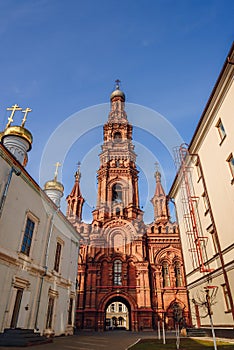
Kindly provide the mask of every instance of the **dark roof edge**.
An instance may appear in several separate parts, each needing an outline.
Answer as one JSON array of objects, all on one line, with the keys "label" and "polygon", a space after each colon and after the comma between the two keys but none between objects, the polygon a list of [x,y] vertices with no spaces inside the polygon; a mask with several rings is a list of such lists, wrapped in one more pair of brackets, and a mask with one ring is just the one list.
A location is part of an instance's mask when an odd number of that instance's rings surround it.
[{"label": "dark roof edge", "polygon": [[198,131],[208,109],[211,102],[220,82],[226,68],[229,64],[228,59],[230,57],[234,50],[234,42],[233,40],[232,44],[222,68],[222,69],[214,86],[207,102],[198,123],[191,140],[189,144],[188,149],[191,147],[195,137]]},{"label": "dark roof edge", "polygon": [[[218,86],[220,82],[226,68],[228,64],[231,64],[228,61],[228,59],[232,54],[234,50],[234,40],[230,49],[227,56],[217,80],[206,104],[202,114],[200,118],[197,126],[195,130],[191,140],[188,147],[188,151],[190,149],[197,133],[203,120],[211,102]],[[168,193],[169,198],[173,198],[172,195],[172,191],[178,178],[178,172],[181,170],[177,171],[177,172],[172,184]]]}]

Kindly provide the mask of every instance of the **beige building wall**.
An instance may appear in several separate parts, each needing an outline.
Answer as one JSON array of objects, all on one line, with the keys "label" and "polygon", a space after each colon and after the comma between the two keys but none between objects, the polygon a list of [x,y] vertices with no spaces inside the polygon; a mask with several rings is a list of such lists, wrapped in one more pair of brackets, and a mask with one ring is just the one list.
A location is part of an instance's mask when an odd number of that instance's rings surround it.
[{"label": "beige building wall", "polygon": [[[0,143],[0,200],[2,200],[6,183],[7,183],[12,166],[21,171],[19,177],[13,172],[2,210],[0,220],[0,315],[0,329],[1,333],[6,328],[18,327],[38,330],[42,334],[52,335],[73,334],[76,293],[76,287],[77,265],[79,245],[79,236],[74,228],[55,205],[45,194],[24,169],[13,158],[7,150]],[[22,244],[28,217],[35,223],[29,255],[22,252]],[[58,242],[62,246],[57,267],[55,269],[55,259]],[[50,299],[50,310],[48,307]]]},{"label": "beige building wall", "polygon": [[[209,295],[215,294],[211,298],[212,317],[216,327],[234,327],[234,312],[233,307],[234,285],[234,190],[234,149],[234,65],[226,61],[210,98],[207,104],[188,149],[184,164],[180,169],[170,191],[170,196],[175,199],[185,262],[186,276],[190,299],[190,303],[193,320],[193,324],[197,326],[209,326],[209,318],[205,317],[207,310],[202,304],[205,300],[206,293],[203,287],[212,286],[217,288],[210,288]],[[234,45],[229,54],[229,59],[234,62]],[[194,238],[197,234],[197,245]],[[196,230],[193,224],[195,219]],[[190,215],[192,210],[194,214]]]}]

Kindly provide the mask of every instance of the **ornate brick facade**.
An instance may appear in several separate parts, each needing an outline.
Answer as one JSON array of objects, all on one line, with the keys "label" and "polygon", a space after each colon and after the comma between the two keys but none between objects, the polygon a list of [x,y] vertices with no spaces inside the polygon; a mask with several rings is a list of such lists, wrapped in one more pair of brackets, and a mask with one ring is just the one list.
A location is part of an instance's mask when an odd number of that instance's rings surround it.
[{"label": "ornate brick facade", "polygon": [[68,204],[67,215],[70,220],[82,235],[78,272],[78,294],[76,320],[77,329],[103,330],[107,329],[106,311],[110,304],[117,302],[125,304],[128,310],[129,329],[134,331],[156,329],[164,318],[167,327],[173,328],[175,309],[180,310],[185,322],[189,324],[189,313],[181,247],[177,224],[170,221],[167,199],[161,184],[161,176],[158,170],[155,175],[156,181],[156,189],[152,201],[155,216],[154,223],[147,225],[143,223],[143,213],[139,206],[138,183],[138,171],[136,167],[136,156],[132,139],[132,127],[128,122],[125,110],[125,96],[117,84],[116,89],[111,95],[111,109],[107,122],[104,126],[104,140],[100,156],[100,167],[98,171],[98,187],[97,204],[93,214],[92,224],[87,224],[81,221],[82,206],[84,201],[81,194],[79,182],[80,174],[78,170],[74,187],[67,199]]}]

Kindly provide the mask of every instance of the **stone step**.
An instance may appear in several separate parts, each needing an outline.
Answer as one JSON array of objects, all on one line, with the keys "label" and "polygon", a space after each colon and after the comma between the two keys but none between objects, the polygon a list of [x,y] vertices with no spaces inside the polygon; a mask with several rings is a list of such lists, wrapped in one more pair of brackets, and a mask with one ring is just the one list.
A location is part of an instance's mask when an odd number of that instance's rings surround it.
[{"label": "stone step", "polygon": [[44,336],[41,336],[38,332],[34,332],[34,330],[30,329],[21,329],[17,328],[15,329],[6,329],[5,328],[4,333],[0,334],[0,346],[6,346],[23,347],[34,345],[43,344],[52,342],[52,339]]},{"label": "stone step", "polygon": [[205,330],[201,328],[187,328],[187,336],[190,337],[203,337],[207,336],[207,334]]}]

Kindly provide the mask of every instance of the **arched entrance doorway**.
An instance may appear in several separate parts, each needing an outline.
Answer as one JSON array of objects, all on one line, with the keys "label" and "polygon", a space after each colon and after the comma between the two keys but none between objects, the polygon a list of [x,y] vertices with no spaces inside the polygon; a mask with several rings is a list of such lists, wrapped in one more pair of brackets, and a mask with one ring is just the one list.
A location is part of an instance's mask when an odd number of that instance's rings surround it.
[{"label": "arched entrance doorway", "polygon": [[176,301],[173,301],[168,308],[165,316],[168,329],[175,329],[176,324],[178,324],[183,325],[185,321],[184,312],[184,308],[182,304]]},{"label": "arched entrance doorway", "polygon": [[106,331],[113,330],[131,330],[131,309],[129,303],[124,298],[117,296],[118,297],[114,297],[107,302],[105,309],[105,329]]}]

